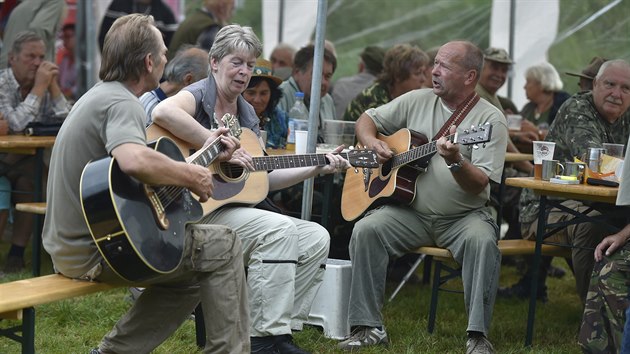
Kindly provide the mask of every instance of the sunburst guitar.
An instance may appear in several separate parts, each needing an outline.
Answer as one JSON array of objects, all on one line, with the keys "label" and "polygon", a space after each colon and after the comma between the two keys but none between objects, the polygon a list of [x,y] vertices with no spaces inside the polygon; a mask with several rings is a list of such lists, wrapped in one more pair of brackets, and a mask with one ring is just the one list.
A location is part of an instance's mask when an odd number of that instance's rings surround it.
[{"label": "sunburst guitar", "polygon": [[[254,171],[248,171],[237,165],[224,162],[215,162],[211,166],[214,178],[213,196],[202,205],[204,216],[222,206],[230,204],[254,205],[262,201],[267,195],[269,191],[268,171],[272,170],[314,166],[321,166],[329,164],[326,154],[321,153],[294,155],[283,155],[265,156],[256,133],[249,129],[243,127],[240,136],[241,147],[245,149],[253,158]],[[370,150],[357,149],[339,153],[343,157],[349,161],[351,165],[360,168],[377,168],[378,164],[374,151]],[[195,151],[191,145],[180,139],[175,138],[170,132],[153,123],[146,131],[150,140],[162,136],[172,138],[177,144],[184,156]]]},{"label": "sunburst guitar", "polygon": [[[429,161],[437,151],[436,141],[429,142],[425,135],[406,129],[402,129],[389,136],[379,134],[378,138],[387,143],[395,154],[392,158],[377,169],[364,168],[360,169],[350,169],[346,172],[341,201],[341,210],[343,218],[348,221],[356,219],[369,209],[388,203],[410,204],[415,199],[416,183],[417,177],[427,168]],[[490,141],[492,127],[490,123],[447,136],[451,142],[463,145],[476,145]]]}]

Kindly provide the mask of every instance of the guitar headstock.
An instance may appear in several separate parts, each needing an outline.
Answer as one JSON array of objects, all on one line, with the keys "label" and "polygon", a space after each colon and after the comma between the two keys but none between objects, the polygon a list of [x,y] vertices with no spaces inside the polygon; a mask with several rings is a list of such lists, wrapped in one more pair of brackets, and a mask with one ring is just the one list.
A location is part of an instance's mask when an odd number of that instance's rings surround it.
[{"label": "guitar headstock", "polygon": [[239,138],[242,132],[242,128],[241,127],[237,116],[229,113],[225,113],[221,119],[221,120],[224,126],[230,130],[230,134],[235,137]]},{"label": "guitar headstock", "polygon": [[377,156],[375,152],[376,151],[364,149],[354,149],[356,150],[351,150],[347,153],[347,157],[349,162],[353,167],[372,168],[378,168],[379,164],[376,158]]},{"label": "guitar headstock", "polygon": [[461,133],[456,133],[454,137],[453,142],[463,145],[475,145],[475,149],[477,144],[488,142],[491,138],[492,126],[490,123],[487,123],[476,127],[472,125],[470,129],[465,130]]}]

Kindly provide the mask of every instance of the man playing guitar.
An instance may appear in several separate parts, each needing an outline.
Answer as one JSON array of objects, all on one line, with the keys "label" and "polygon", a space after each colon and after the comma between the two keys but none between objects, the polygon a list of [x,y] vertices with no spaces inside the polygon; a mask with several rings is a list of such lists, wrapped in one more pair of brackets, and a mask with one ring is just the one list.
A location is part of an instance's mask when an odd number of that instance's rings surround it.
[{"label": "man playing guitar", "polygon": [[[384,140],[378,139],[378,133],[390,135],[405,127],[434,138],[437,155],[430,159],[427,171],[417,177],[415,187],[415,196],[409,205],[387,204],[367,213],[354,227],[349,247],[352,266],[349,321],[353,331],[351,336],[338,344],[342,350],[355,350],[367,346],[387,343],[389,339],[385,330],[381,310],[384,297],[387,265],[391,258],[398,257],[421,246],[435,246],[448,248],[462,268],[465,301],[469,319],[467,353],[493,353],[493,348],[487,338],[499,276],[500,254],[497,245],[498,233],[496,223],[486,207],[490,191],[489,180],[500,182],[507,139],[507,126],[501,112],[486,101],[477,99],[475,88],[483,62],[483,53],[473,43],[457,41],[444,44],[437,54],[432,74],[434,88],[415,90],[399,97],[384,106],[367,110],[357,121],[356,132],[359,142],[377,153],[380,162],[384,163],[397,154]],[[473,150],[462,149],[445,135],[460,133],[467,127],[484,125],[490,123],[494,133],[485,148]]]}]

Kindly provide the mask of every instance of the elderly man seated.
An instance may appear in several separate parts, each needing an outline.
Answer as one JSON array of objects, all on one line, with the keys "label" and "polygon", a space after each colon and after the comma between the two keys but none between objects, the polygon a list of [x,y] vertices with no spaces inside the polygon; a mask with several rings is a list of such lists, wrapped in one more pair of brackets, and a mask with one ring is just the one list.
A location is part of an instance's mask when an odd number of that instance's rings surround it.
[{"label": "elderly man seated", "polygon": [[[20,133],[32,122],[48,123],[60,121],[68,112],[68,104],[58,84],[59,69],[56,64],[45,60],[46,46],[43,39],[34,32],[24,31],[17,34],[9,53],[9,68],[0,71],[0,113],[8,125],[9,133]],[[12,243],[3,271],[7,273],[21,271],[24,267],[24,251],[30,237],[33,223],[33,215],[16,211],[14,221]],[[35,159],[15,154],[0,155],[0,174],[5,174],[11,182],[13,189],[23,192],[34,191],[33,178]],[[32,201],[32,193],[13,193],[13,201],[16,203]]]}]

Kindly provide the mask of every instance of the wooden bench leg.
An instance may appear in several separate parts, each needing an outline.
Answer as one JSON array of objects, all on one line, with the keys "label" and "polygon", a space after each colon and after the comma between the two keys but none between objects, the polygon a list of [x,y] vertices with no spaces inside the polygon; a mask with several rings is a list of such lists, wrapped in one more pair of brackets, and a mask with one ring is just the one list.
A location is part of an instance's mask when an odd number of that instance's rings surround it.
[{"label": "wooden bench leg", "polygon": [[35,335],[35,308],[27,308],[23,310],[22,331],[22,354],[35,354],[35,347],[34,343]]},{"label": "wooden bench leg", "polygon": [[[4,337],[17,342],[21,344],[21,354],[34,354],[35,352],[34,340],[35,334],[35,310],[32,308],[26,308],[21,311],[22,321],[21,319],[21,324],[7,328],[0,328],[0,337]],[[21,332],[21,335],[17,334]]]},{"label": "wooden bench leg", "polygon": [[432,256],[428,255],[426,255],[424,262],[423,276],[422,280],[423,284],[427,284],[427,286],[430,282],[431,274],[431,269],[433,258]]},{"label": "wooden bench leg", "polygon": [[195,315],[195,325],[196,343],[199,348],[204,348],[206,343],[205,324],[203,315],[203,311],[201,303],[196,306],[194,313]]},{"label": "wooden bench leg", "polygon": [[432,288],[430,304],[429,316],[428,323],[428,332],[433,333],[435,322],[436,315],[439,290],[442,281],[441,278],[441,274],[442,262],[434,260],[434,274]]},{"label": "wooden bench leg", "polygon": [[[442,285],[451,280],[452,279],[461,277],[461,268],[455,268],[443,263],[443,261],[439,259],[433,259],[434,264],[434,273],[429,313],[428,326],[428,332],[433,333],[437,311],[439,291],[443,291],[455,293],[461,293],[461,291],[456,290],[442,289]],[[444,271],[445,275],[442,275],[442,271]]]}]

